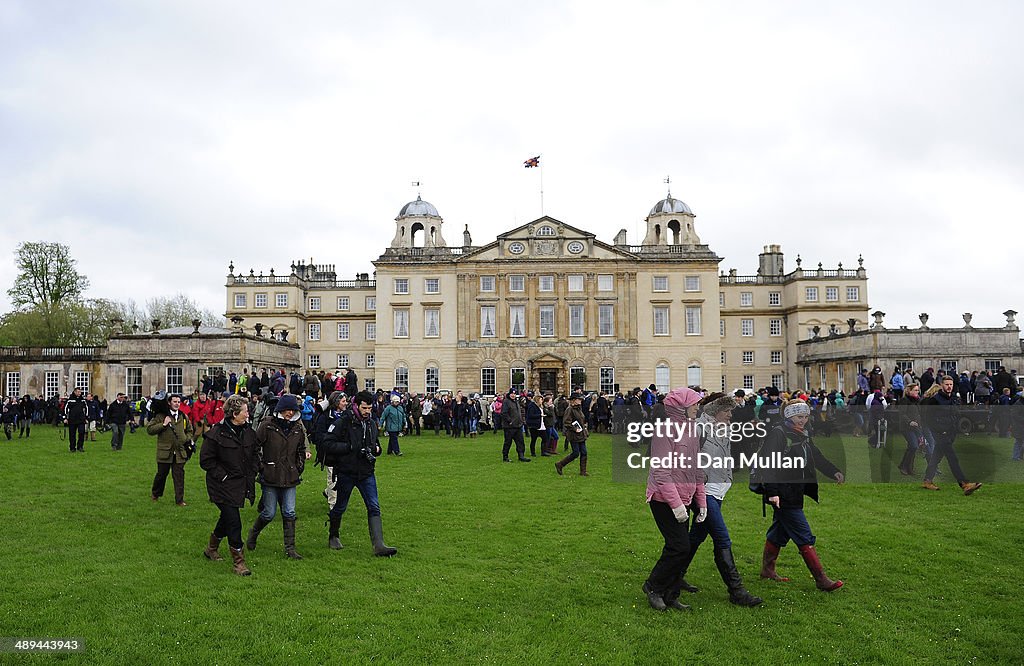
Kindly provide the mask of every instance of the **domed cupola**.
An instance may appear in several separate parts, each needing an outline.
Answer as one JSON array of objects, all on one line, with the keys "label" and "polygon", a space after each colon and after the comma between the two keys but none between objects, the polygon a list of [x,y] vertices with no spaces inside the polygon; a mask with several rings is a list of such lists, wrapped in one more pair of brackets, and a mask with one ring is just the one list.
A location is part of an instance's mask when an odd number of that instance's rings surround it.
[{"label": "domed cupola", "polygon": [[440,218],[436,208],[430,203],[425,201],[418,195],[416,200],[410,202],[403,206],[396,220],[400,218],[414,216],[424,216]]},{"label": "domed cupola", "polygon": [[669,197],[658,202],[651,210],[649,215],[653,215],[662,213],[673,214],[684,214],[693,216],[692,211],[686,203],[680,200],[673,198]]},{"label": "domed cupola", "polygon": [[430,203],[424,200],[418,195],[416,200],[404,205],[395,219],[396,225],[396,234],[391,244],[391,248],[411,248],[415,247],[432,248],[447,247],[442,235],[443,220],[434,206]]},{"label": "domed cupola", "polygon": [[695,231],[694,220],[695,216],[688,205],[684,202],[671,196],[670,190],[665,198],[656,203],[651,209],[646,219],[647,232],[642,245],[693,245],[701,242]]}]

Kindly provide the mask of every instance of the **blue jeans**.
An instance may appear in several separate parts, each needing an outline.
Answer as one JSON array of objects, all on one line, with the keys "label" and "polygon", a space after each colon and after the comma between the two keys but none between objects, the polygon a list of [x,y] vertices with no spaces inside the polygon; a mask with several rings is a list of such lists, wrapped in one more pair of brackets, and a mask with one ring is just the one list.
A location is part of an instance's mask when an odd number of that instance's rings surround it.
[{"label": "blue jeans", "polygon": [[569,441],[572,451],[565,459],[566,463],[570,462],[581,456],[586,457],[588,454],[585,441],[580,443],[573,442]]},{"label": "blue jeans", "polygon": [[695,552],[710,533],[715,549],[719,550],[731,548],[731,539],[721,511],[722,501],[708,494],[707,499],[707,515],[705,520],[699,524],[694,519],[689,532],[689,536],[691,551]]},{"label": "blue jeans", "polygon": [[337,499],[330,512],[331,516],[341,517],[346,510],[353,489],[357,487],[367,508],[368,517],[381,516],[375,475],[359,481],[354,477],[338,473],[335,485]]},{"label": "blue jeans", "polygon": [[914,451],[915,455],[919,445],[919,438],[918,431],[905,431],[901,433],[903,435],[907,444],[906,452]]},{"label": "blue jeans", "polygon": [[297,488],[293,487],[282,488],[261,484],[262,492],[263,509],[260,515],[265,521],[269,522],[273,520],[276,514],[278,502],[280,504],[283,519],[293,520],[297,517],[295,513]]},{"label": "blue jeans", "polygon": [[927,427],[923,427],[922,431],[926,444],[926,450],[929,458],[933,454],[935,447],[935,438],[933,433]]},{"label": "blue jeans", "polygon": [[782,508],[773,510],[773,521],[766,535],[767,540],[779,547],[784,547],[791,539],[797,546],[814,545],[816,540],[806,519],[803,509],[797,508]]}]

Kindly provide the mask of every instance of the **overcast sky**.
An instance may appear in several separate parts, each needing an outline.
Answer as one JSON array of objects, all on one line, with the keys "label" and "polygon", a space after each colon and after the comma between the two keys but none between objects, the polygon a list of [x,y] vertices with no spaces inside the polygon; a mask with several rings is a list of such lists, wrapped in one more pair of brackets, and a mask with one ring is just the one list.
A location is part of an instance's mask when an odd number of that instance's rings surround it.
[{"label": "overcast sky", "polygon": [[610,241],[621,227],[639,244],[643,219],[671,180],[672,193],[694,209],[699,235],[724,259],[720,269],[753,275],[763,244],[780,243],[790,271],[799,252],[806,267],[854,267],[861,252],[868,272],[870,308],[887,311],[886,325],[917,324],[917,312],[930,312],[930,326],[962,326],[961,312],[972,311],[975,326],[1002,326],[1006,309],[1024,310],[1019,274],[1024,267],[1024,71],[1024,2],[609,2],[590,0],[303,2],[0,0],[0,292],[14,282],[13,249],[22,240],[69,242],[95,297],[144,299],[184,290],[210,309],[224,311],[226,268],[284,271],[298,257],[336,264],[342,277],[367,272],[394,235],[394,216],[419,191],[444,217],[447,242],[458,246],[467,223],[476,245],[540,215],[540,170],[522,168],[524,158],[542,155],[545,213]]}]

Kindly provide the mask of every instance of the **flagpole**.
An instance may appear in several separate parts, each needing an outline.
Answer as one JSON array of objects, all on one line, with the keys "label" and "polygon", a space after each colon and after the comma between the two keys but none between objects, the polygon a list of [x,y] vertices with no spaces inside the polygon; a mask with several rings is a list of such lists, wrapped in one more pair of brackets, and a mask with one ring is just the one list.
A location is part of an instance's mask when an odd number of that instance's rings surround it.
[{"label": "flagpole", "polygon": [[543,178],[543,171],[544,167],[542,162],[539,167],[540,175],[540,198],[541,216],[544,217],[544,201]]}]

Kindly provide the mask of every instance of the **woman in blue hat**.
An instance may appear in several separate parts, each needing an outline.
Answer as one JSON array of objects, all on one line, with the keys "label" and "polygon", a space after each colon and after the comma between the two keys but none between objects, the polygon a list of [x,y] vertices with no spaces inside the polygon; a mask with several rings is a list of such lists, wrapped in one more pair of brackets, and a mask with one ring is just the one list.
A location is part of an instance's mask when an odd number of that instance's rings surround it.
[{"label": "woman in blue hat", "polygon": [[296,396],[286,393],[281,396],[276,405],[273,418],[264,419],[259,425],[256,432],[256,452],[260,465],[259,480],[262,488],[261,511],[250,531],[246,544],[249,550],[255,550],[258,535],[274,518],[279,504],[282,514],[285,556],[297,560],[303,559],[295,550],[296,492],[306,460],[305,432],[301,422],[301,408]]}]

